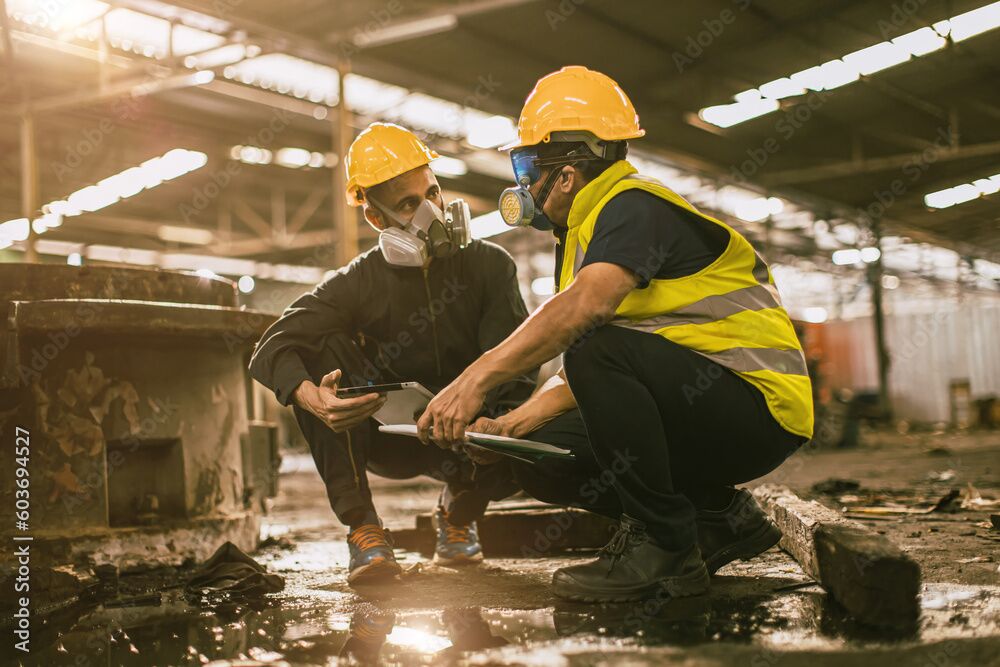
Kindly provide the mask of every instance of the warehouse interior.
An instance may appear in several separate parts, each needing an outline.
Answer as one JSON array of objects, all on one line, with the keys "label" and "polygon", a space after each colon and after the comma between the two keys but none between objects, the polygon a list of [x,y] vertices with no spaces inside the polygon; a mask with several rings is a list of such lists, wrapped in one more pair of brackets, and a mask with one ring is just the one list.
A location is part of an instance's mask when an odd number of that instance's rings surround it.
[{"label": "warehouse interior", "polygon": [[[860,664],[993,664],[1000,646],[1000,516],[1000,87],[1000,3],[983,0],[714,0],[698,3],[592,0],[211,0],[0,0],[0,296],[7,322],[0,334],[3,448],[32,424],[31,505],[36,591],[31,654],[11,652],[21,664],[70,664],[77,655],[106,664],[484,664]],[[766,479],[863,525],[921,568],[919,619],[904,629],[871,628],[784,542],[755,561],[730,565],[707,601],[653,609],[566,607],[543,590],[553,569],[606,542],[607,526],[582,522],[557,531],[564,549],[547,558],[529,558],[511,542],[543,536],[553,519],[521,496],[500,503],[492,532],[482,525],[487,561],[475,575],[429,566],[423,546],[440,483],[430,480],[371,480],[404,565],[404,586],[359,592],[345,585],[347,529],[334,518],[294,415],[245,370],[256,341],[293,301],[378,242],[378,234],[344,198],[346,155],[357,134],[377,120],[407,127],[442,157],[429,163],[448,201],[461,197],[470,205],[472,234],[510,252],[529,313],[552,297],[557,280],[552,235],[503,223],[496,199],[515,179],[504,145],[517,137],[518,114],[536,80],[567,65],[582,65],[613,77],[629,95],[647,134],[628,148],[632,165],[746,237],[765,260],[806,353],[816,409],[816,435],[804,449]],[[176,595],[183,576],[229,541],[284,578],[283,591],[211,602]],[[15,507],[14,453],[9,451],[1,484],[5,507]],[[98,604],[83,593],[107,585],[109,565],[119,594]],[[14,553],[12,528],[4,525],[4,552]]]}]

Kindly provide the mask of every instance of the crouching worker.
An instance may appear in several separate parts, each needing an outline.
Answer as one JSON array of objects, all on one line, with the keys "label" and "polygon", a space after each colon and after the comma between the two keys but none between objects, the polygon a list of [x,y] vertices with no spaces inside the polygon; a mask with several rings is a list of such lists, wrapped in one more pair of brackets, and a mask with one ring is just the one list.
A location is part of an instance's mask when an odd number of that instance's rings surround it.
[{"label": "crouching worker", "polygon": [[748,493],[733,487],[771,472],[812,435],[811,387],[802,350],[767,266],[748,241],[730,227],[702,213],[663,184],[640,175],[626,159],[627,141],[644,135],[630,100],[612,79],[582,67],[567,67],[540,80],[526,101],[519,122],[519,139],[509,149],[518,186],[502,194],[499,205],[506,222],[553,230],[556,239],[557,293],[501,344],[484,354],[432,401],[417,424],[424,439],[459,442],[490,388],[564,352],[562,371],[521,407],[495,420],[479,419],[471,430],[533,438],[569,447],[575,432],[577,464],[547,480],[523,480],[525,489],[544,500],[584,506],[620,519],[620,529],[594,562],[556,570],[553,582],[557,595],[579,600],[630,600],[662,592],[678,596],[701,594],[709,586],[709,573],[736,558],[751,558],[775,544],[781,535]]},{"label": "crouching worker", "polygon": [[[291,406],[312,453],[335,515],[350,528],[348,540],[350,554],[349,583],[394,575],[401,572],[374,505],[366,471],[399,480],[427,474],[446,482],[435,514],[437,533],[436,562],[456,565],[483,559],[475,524],[489,502],[514,492],[507,466],[478,466],[462,454],[422,445],[417,439],[380,433],[372,417],[386,398],[373,393],[351,398],[337,398],[337,388],[389,382],[418,381],[433,392],[452,382],[467,365],[508,336],[528,315],[519,292],[513,260],[502,248],[483,241],[469,241],[467,219],[460,215],[445,217],[441,189],[428,164],[438,156],[414,135],[398,125],[374,123],[355,139],[347,156],[347,197],[352,206],[363,206],[366,220],[380,232],[379,246],[367,251],[290,305],[258,343],[249,368],[254,379],[273,390],[280,404]],[[526,368],[492,392],[486,401],[486,413],[494,416],[524,401],[535,387],[536,369]]]}]

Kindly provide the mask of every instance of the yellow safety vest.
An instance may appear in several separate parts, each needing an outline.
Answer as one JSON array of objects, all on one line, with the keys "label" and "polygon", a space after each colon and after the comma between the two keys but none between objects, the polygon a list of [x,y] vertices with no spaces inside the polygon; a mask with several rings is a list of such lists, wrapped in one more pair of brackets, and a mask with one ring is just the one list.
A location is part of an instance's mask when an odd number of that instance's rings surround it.
[{"label": "yellow safety vest", "polygon": [[[691,204],[656,180],[638,175],[636,169],[625,160],[619,161],[579,191],[571,207],[557,289],[564,290],[573,282],[593,234],[599,213],[613,197],[631,188],[646,191],[724,228],[730,234],[727,248],[713,263],[694,274],[676,279],[652,279],[647,287],[631,291],[621,303],[611,324],[657,334],[696,352],[735,372],[762,392],[775,420],[788,431],[811,439],[813,428],[813,410],[811,385],[802,348],[789,317],[783,306],[766,263],[745,238],[727,225],[695,209]],[[651,254],[651,269],[663,261]]]}]

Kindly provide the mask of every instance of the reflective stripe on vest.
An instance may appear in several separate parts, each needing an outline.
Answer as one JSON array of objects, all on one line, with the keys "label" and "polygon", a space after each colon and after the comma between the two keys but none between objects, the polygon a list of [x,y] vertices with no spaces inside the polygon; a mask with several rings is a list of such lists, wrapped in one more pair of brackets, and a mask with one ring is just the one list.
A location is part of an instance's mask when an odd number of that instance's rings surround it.
[{"label": "reflective stripe on vest", "polygon": [[579,270],[601,209],[616,195],[630,189],[639,189],[659,197],[726,229],[730,236],[726,249],[711,265],[692,275],[674,279],[652,279],[647,287],[631,291],[621,303],[611,324],[660,335],[728,368],[761,390],[775,419],[787,430],[811,438],[813,423],[811,387],[803,351],[764,260],[743,237],[723,223],[698,211],[687,201],[656,180],[638,175],[630,163],[621,160],[587,185],[576,195],[570,213],[557,289],[565,291]]}]

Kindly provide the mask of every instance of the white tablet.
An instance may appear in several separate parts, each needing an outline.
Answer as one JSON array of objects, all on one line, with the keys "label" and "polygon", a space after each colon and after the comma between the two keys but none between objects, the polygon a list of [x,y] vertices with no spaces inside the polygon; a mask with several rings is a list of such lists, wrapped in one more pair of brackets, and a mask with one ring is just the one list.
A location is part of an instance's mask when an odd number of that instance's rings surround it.
[{"label": "white tablet", "polygon": [[345,398],[372,393],[381,393],[387,396],[386,403],[372,416],[382,424],[410,424],[415,425],[416,419],[435,395],[416,381],[389,384],[353,387],[338,389],[337,396]]}]

